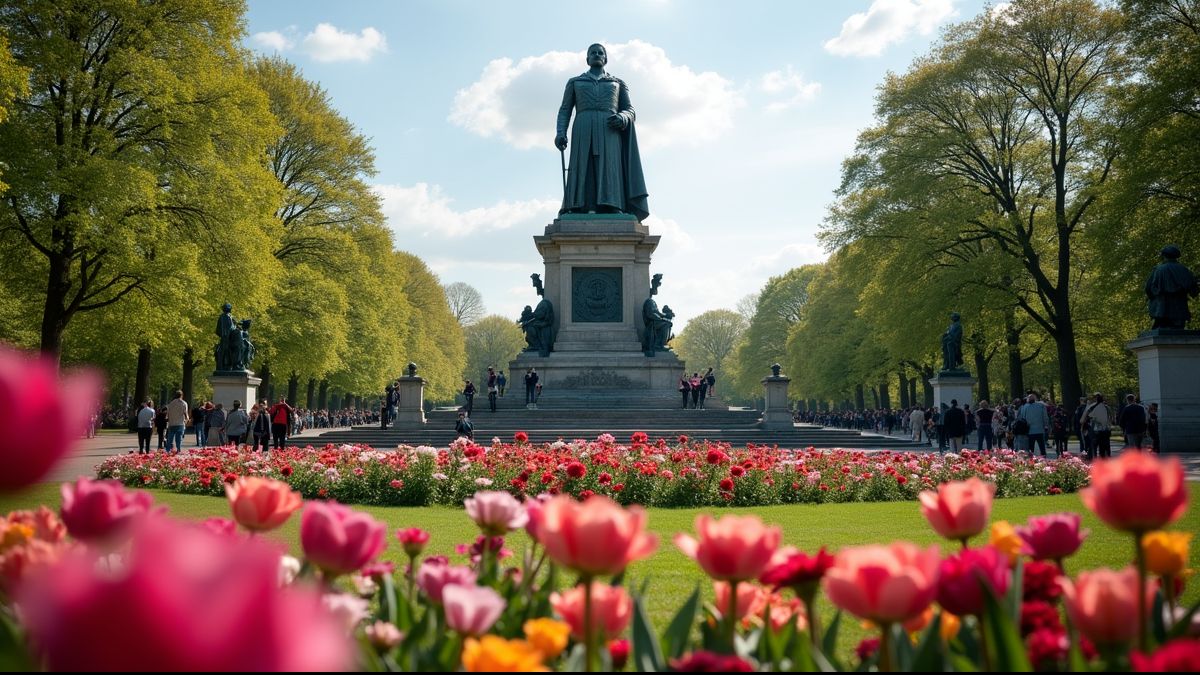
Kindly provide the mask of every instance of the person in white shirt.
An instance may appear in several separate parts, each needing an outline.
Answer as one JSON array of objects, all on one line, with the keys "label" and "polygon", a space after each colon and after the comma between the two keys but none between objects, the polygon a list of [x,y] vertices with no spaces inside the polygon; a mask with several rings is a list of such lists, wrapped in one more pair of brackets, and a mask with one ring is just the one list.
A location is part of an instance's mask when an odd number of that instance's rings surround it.
[{"label": "person in white shirt", "polygon": [[914,441],[919,442],[922,440],[922,434],[925,424],[925,419],[923,411],[917,406],[910,414],[910,423]]},{"label": "person in white shirt", "polygon": [[143,404],[137,415],[138,450],[139,454],[149,454],[151,450],[151,439],[154,426],[154,420],[157,414],[154,408],[152,400],[146,400]]},{"label": "person in white shirt", "polygon": [[176,390],[174,399],[168,403],[167,408],[168,425],[165,449],[167,453],[171,452],[172,443],[174,443],[176,455],[181,452],[183,437],[189,414],[187,402],[183,399],[183,392]]}]

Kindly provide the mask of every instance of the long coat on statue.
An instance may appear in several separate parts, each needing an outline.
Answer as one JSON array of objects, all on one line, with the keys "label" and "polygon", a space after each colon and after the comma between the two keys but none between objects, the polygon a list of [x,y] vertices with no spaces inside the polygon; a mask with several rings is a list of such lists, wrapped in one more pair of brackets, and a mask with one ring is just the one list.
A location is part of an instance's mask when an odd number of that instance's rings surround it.
[{"label": "long coat on statue", "polygon": [[[576,112],[569,143],[570,159],[563,204],[561,212],[596,210],[599,205],[636,215],[640,222],[649,215],[646,188],[640,160],[634,122],[636,116],[630,101],[628,88],[623,81],[606,73],[596,79],[586,72],[567,82],[557,121],[557,135],[565,137],[573,108]],[[623,131],[609,128],[608,119],[615,115],[622,117],[628,123]]]}]

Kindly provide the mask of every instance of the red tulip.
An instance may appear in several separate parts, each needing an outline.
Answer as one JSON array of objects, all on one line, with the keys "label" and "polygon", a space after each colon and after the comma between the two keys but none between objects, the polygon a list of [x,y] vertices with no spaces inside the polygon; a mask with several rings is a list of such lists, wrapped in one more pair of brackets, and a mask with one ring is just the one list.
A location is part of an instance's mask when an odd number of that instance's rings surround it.
[{"label": "red tulip", "polygon": [[60,512],[64,523],[72,537],[81,541],[96,542],[103,540],[112,543],[126,536],[135,521],[150,512],[154,500],[149,494],[141,491],[127,492],[120,482],[111,480],[92,480],[80,477],[75,484],[65,483],[61,486],[62,503]]},{"label": "red tulip", "polygon": [[593,496],[580,504],[564,494],[551,499],[532,511],[531,530],[553,560],[561,565],[582,573],[592,575],[612,575],[621,573],[630,563],[650,555],[657,546],[657,536],[645,532],[647,518],[644,510],[636,506],[625,509],[607,497]]},{"label": "red tulip", "polygon": [[1064,513],[1030,517],[1026,527],[1016,527],[1015,531],[1024,543],[1026,549],[1035,560],[1061,560],[1074,554],[1081,546],[1089,531],[1080,529],[1081,515],[1073,513]]},{"label": "red tulip", "polygon": [[75,555],[29,580],[21,589],[18,599],[31,642],[50,670],[82,671],[243,671],[344,670],[353,665],[352,651],[343,631],[321,605],[319,593],[300,586],[278,587],[279,552],[273,546],[259,541],[221,537],[201,529],[162,519],[149,519],[135,526],[132,546],[120,575],[99,569],[89,557]]},{"label": "red tulip", "polygon": [[763,584],[775,587],[777,589],[788,587],[798,589],[810,587],[819,582],[834,563],[835,558],[822,547],[813,557],[798,551],[788,556],[781,562],[772,564],[762,575],[760,580]]},{"label": "red tulip", "polygon": [[284,482],[255,476],[238,478],[233,484],[226,484],[226,493],[229,500],[234,520],[248,530],[255,531],[269,531],[277,528],[287,521],[294,512],[300,508],[303,502],[301,495]]},{"label": "red tulip", "polygon": [[937,576],[940,556],[936,545],[925,550],[911,543],[897,542],[887,546],[866,546],[843,549],[837,554],[834,566],[826,573],[825,581],[826,593],[833,604],[859,617],[881,625],[904,621],[922,613],[933,600],[937,591]]},{"label": "red tulip", "polygon": [[1147,656],[1135,651],[1130,655],[1134,672],[1195,672],[1200,671],[1200,640],[1192,639],[1176,639],[1165,644],[1153,653]]},{"label": "red tulip", "polygon": [[780,542],[781,532],[777,526],[767,526],[756,516],[727,516],[715,521],[705,513],[696,517],[695,528],[700,536],[699,540],[681,533],[676,535],[675,544],[687,556],[697,561],[705,572],[714,580],[743,581],[759,578],[770,562]]},{"label": "red tulip", "polygon": [[1187,508],[1188,496],[1182,465],[1177,457],[1162,460],[1149,453],[1127,452],[1115,460],[1098,460],[1092,465],[1091,486],[1081,491],[1082,502],[1107,524],[1115,529],[1133,532],[1146,532],[1160,529],[1180,518]]},{"label": "red tulip", "polygon": [[90,372],[82,372],[60,379],[55,361],[47,357],[34,357],[0,346],[0,436],[0,491],[13,491],[41,481],[58,461],[69,452],[83,432],[93,411],[97,408],[102,389],[100,377]]},{"label": "red tulip", "polygon": [[1001,598],[1007,593],[1011,579],[1007,556],[994,548],[986,547],[981,549],[967,549],[942,561],[939,568],[937,595],[937,601],[947,611],[958,616],[980,616],[985,608],[985,589],[997,598]]},{"label": "red tulip", "polygon": [[414,558],[420,555],[423,551],[430,538],[430,534],[427,532],[418,528],[409,528],[396,531],[396,536],[406,553],[410,558]]},{"label": "red tulip", "polygon": [[[605,640],[612,640],[619,636],[629,624],[632,617],[633,605],[631,598],[623,588],[592,582],[591,603],[591,625],[593,634],[598,634]],[[585,596],[583,584],[569,590],[551,595],[550,602],[555,612],[570,626],[573,637],[581,643],[584,639]]]},{"label": "red tulip", "polygon": [[956,540],[968,539],[982,532],[987,526],[989,520],[996,488],[994,484],[985,482],[973,476],[965,481],[946,482],[938,486],[937,492],[925,491],[918,494],[921,505],[922,513],[936,532],[947,539]]},{"label": "red tulip", "polygon": [[[1137,636],[1139,627],[1138,593],[1139,585],[1137,570],[1131,566],[1119,571],[1104,569],[1081,572],[1074,582],[1067,579],[1061,581],[1065,604],[1073,624],[1085,635],[1098,645],[1123,645],[1129,643]],[[1143,607],[1152,607],[1153,589],[1147,589],[1148,599]]]},{"label": "red tulip", "polygon": [[375,559],[386,548],[386,525],[365,514],[333,502],[308,502],[303,511],[300,534],[302,547],[308,560],[330,575],[335,576],[356,571]]}]

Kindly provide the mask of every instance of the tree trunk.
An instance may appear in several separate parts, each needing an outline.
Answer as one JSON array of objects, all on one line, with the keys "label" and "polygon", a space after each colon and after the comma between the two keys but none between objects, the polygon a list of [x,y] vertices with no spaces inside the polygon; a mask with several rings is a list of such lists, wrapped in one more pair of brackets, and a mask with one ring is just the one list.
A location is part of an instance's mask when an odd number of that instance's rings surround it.
[{"label": "tree trunk", "polygon": [[880,395],[877,387],[871,387],[871,392],[874,405],[874,409],[878,409],[880,406]]},{"label": "tree trunk", "polygon": [[316,401],[315,396],[316,381],[314,377],[310,377],[307,382],[305,408],[312,410],[314,409],[314,405]]},{"label": "tree trunk", "polygon": [[861,410],[865,408],[865,397],[864,386],[861,384],[857,384],[855,388],[855,405],[857,410]]},{"label": "tree trunk", "polygon": [[194,353],[193,348],[189,347],[184,350],[182,358],[182,390],[184,394],[184,400],[190,403],[189,405],[193,403],[194,381],[194,371],[199,362],[194,359]]},{"label": "tree trunk", "polygon": [[336,392],[331,395],[331,410],[336,412],[341,410],[340,402],[340,397]]},{"label": "tree trunk", "polygon": [[879,407],[885,409],[891,409],[890,390],[890,384],[888,380],[884,378],[879,385],[879,395],[880,403]]},{"label": "tree trunk", "polygon": [[318,403],[317,406],[319,409],[328,411],[329,409],[327,405],[328,399],[328,391],[329,385],[327,380],[322,380],[319,385]]},{"label": "tree trunk", "polygon": [[917,373],[917,376],[909,380],[909,395],[910,405],[915,406],[917,405],[917,385],[920,378],[920,373]]},{"label": "tree trunk", "polygon": [[287,392],[287,399],[288,403],[294,406],[298,404],[299,374],[294,371],[289,376]]},{"label": "tree trunk", "polygon": [[271,389],[272,385],[272,379],[269,361],[264,361],[261,369],[259,373],[261,380],[259,387],[259,398],[266,397],[270,403],[274,404],[276,400]]},{"label": "tree trunk", "polygon": [[149,396],[149,386],[151,351],[148,346],[139,347],[135,376],[134,397],[131,407],[131,416],[129,424],[131,430],[136,430],[136,415],[142,404]]},{"label": "tree trunk", "polygon": [[1020,338],[1021,332],[1017,328],[1013,314],[1010,310],[1005,317],[1005,336],[1009,367],[1009,391],[1008,400],[1023,396],[1025,390],[1023,378],[1023,366],[1020,348]]},{"label": "tree trunk", "polygon": [[981,349],[977,347],[974,350],[974,357],[975,367],[978,379],[978,400],[991,400],[990,385],[988,374],[988,360]]},{"label": "tree trunk", "polygon": [[909,394],[909,381],[906,375],[906,369],[902,367],[898,370],[899,380],[899,392],[901,409],[907,409],[911,406]]},{"label": "tree trunk", "polygon": [[157,407],[161,408],[163,406],[172,398],[169,392],[169,386],[165,383],[160,383],[159,395],[157,401]]},{"label": "tree trunk", "polygon": [[928,409],[934,406],[934,390],[930,381],[935,375],[932,366],[922,366],[922,382],[924,390],[924,407]]},{"label": "tree trunk", "polygon": [[[1069,306],[1061,308],[1055,307],[1060,319],[1057,323],[1058,331],[1056,342],[1063,401],[1077,401],[1083,394],[1078,362],[1077,350],[1075,342],[1073,323],[1069,311]],[[1065,289],[1060,292],[1063,297],[1063,305],[1067,304]]]}]

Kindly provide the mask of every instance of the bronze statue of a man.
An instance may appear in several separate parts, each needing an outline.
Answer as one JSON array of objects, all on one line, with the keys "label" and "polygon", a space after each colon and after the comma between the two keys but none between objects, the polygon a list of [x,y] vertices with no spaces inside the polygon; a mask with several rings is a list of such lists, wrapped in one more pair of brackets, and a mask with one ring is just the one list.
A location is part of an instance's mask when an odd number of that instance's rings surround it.
[{"label": "bronze statue of a man", "polygon": [[959,313],[955,312],[950,315],[951,323],[941,338],[943,357],[943,371],[958,371],[963,363],[962,347],[963,331]]},{"label": "bronze statue of a man", "polygon": [[[636,115],[630,101],[628,88],[624,82],[606,72],[607,53],[602,44],[592,44],[587,51],[589,70],[567,82],[557,119],[555,145],[561,150],[570,149],[570,161],[560,213],[630,213],[640,221],[649,216],[646,186],[642,171],[634,125]],[[572,126],[570,144],[567,137],[568,126]],[[573,109],[575,114],[574,125],[569,125]]]},{"label": "bronze statue of a man", "polygon": [[1155,267],[1146,283],[1145,290],[1148,300],[1148,312],[1153,321],[1152,328],[1185,329],[1191,316],[1188,304],[1188,296],[1195,298],[1200,292],[1200,287],[1194,274],[1178,260],[1181,256],[1181,250],[1174,246],[1166,246],[1161,250],[1162,262]]}]

